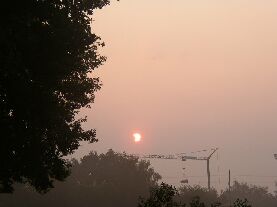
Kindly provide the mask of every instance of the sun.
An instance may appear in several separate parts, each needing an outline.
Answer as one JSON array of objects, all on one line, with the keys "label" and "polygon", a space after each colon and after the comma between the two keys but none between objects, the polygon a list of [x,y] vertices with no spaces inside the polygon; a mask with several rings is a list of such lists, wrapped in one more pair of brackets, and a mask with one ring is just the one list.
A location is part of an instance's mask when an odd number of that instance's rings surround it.
[{"label": "sun", "polygon": [[140,142],[141,141],[141,137],[142,137],[140,133],[134,133],[133,135],[135,143],[136,142]]}]

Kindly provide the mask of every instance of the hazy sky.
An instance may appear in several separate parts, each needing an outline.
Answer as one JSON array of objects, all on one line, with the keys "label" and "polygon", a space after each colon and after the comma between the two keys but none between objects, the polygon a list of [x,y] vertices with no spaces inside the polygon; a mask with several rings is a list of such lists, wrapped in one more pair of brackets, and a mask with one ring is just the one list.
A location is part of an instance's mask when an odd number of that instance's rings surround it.
[{"label": "hazy sky", "polygon": [[[272,158],[277,149],[277,0],[208,0],[122,0],[118,2],[114,1],[110,6],[96,12],[93,24],[94,31],[105,41],[106,47],[100,52],[108,57],[107,63],[94,73],[102,78],[103,88],[98,92],[92,109],[83,111],[88,117],[87,128],[97,128],[99,143],[83,146],[78,152],[81,156],[91,150],[104,151],[110,148],[131,153],[170,153],[187,152],[214,147],[220,147],[219,153],[212,161],[212,174],[221,176],[214,176],[212,186],[225,187],[227,182],[227,169],[231,169],[234,179],[249,182],[253,184],[273,186],[274,180],[277,180],[277,161]],[[192,161],[184,163],[169,161],[156,161],[156,166],[165,177],[182,176],[181,165],[186,166],[187,175],[192,184],[206,184],[205,163]],[[143,135],[143,141],[138,144],[134,143],[131,136],[134,130],[139,130]],[[188,176],[204,176],[198,178]],[[176,183],[180,178],[176,179],[172,183]]]}]

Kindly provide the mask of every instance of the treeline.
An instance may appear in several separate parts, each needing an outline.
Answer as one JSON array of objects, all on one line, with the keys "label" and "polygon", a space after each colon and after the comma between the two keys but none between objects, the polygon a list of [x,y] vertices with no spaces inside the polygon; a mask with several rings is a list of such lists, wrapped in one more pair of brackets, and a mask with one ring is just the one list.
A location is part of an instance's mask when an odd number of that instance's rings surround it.
[{"label": "treeline", "polygon": [[112,206],[125,207],[137,206],[139,196],[147,197],[149,193],[149,188],[157,186],[161,176],[152,169],[149,162],[142,160],[140,160],[136,157],[125,154],[119,153],[110,150],[105,154],[97,154],[96,152],[92,152],[79,161],[72,159],[71,175],[67,178],[65,182],[55,182],[54,185],[56,187],[45,194],[39,194],[31,186],[16,186],[13,194],[1,195],[0,193],[0,207],[48,207],[52,206],[71,207],[89,207],[94,206],[99,207],[103,206],[104,207]]},{"label": "treeline", "polygon": [[276,195],[270,194],[266,188],[255,186],[250,186],[245,183],[241,183],[235,182],[231,190],[232,191],[224,191],[220,196],[215,189],[208,191],[208,189],[198,186],[184,186],[178,189],[174,187],[167,184],[163,183],[159,186],[151,189],[149,198],[141,198],[138,207],[272,207],[277,206],[277,199]]},{"label": "treeline", "polygon": [[226,190],[219,195],[215,188],[209,191],[205,188],[198,186],[183,186],[178,189],[166,184],[159,184],[161,176],[152,169],[149,162],[123,153],[117,153],[110,150],[105,154],[99,154],[92,152],[79,161],[72,159],[71,175],[67,178],[65,182],[54,182],[55,188],[44,194],[37,193],[32,187],[24,185],[16,185],[14,194],[4,194],[0,195],[0,207],[51,207],[58,206],[75,207],[79,206],[84,207],[89,207],[93,206],[100,207],[156,207],[165,206],[170,207],[179,206],[196,207],[225,206],[234,206],[273,207],[277,207],[277,196],[268,192],[267,188],[252,186],[242,183],[235,182],[232,187],[230,192]]}]

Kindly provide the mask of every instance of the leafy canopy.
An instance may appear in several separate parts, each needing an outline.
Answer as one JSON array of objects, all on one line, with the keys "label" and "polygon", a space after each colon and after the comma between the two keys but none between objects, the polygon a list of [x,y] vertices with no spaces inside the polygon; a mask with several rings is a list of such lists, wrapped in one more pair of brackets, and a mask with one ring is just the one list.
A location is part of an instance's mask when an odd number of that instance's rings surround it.
[{"label": "leafy canopy", "polygon": [[99,79],[88,74],[105,62],[105,58],[97,53],[98,46],[104,46],[99,37],[91,32],[91,16],[94,10],[109,4],[109,0],[26,0],[24,1],[7,1],[1,5],[0,32],[0,139],[0,161],[1,165],[0,176],[0,192],[12,192],[12,183],[17,182],[28,183],[36,188],[39,192],[43,192],[52,187],[52,180],[63,180],[69,173],[69,165],[63,157],[71,153],[78,148],[80,141],[96,142],[95,130],[82,130],[82,122],[86,121],[85,117],[77,120],[76,116],[81,108],[90,106],[94,99],[94,93],[102,87]]},{"label": "leafy canopy", "polygon": [[18,187],[14,194],[0,195],[0,205],[12,207],[20,206],[37,207],[61,206],[72,207],[80,206],[85,207],[93,206],[102,207],[136,207],[139,196],[149,197],[149,187],[158,186],[158,180],[162,177],[150,167],[149,161],[141,160],[135,157],[120,153],[119,154],[111,150],[104,154],[98,154],[93,152],[86,156],[80,161],[73,161],[71,175],[67,178],[65,182],[59,182],[55,183],[55,188],[48,193],[42,196],[34,192],[30,188],[22,187]]},{"label": "leafy canopy", "polygon": [[[156,187],[151,190],[150,197],[146,199],[142,197],[137,207],[221,207],[225,206],[236,207],[251,207],[247,199],[241,199],[239,198],[234,201],[232,205],[229,204],[225,205],[215,200],[217,196],[215,189],[210,192],[206,189],[199,186],[189,187],[183,187],[178,190],[172,186],[164,183],[163,182],[160,186]],[[205,200],[203,202],[202,196]],[[256,205],[259,206],[261,205]]]}]

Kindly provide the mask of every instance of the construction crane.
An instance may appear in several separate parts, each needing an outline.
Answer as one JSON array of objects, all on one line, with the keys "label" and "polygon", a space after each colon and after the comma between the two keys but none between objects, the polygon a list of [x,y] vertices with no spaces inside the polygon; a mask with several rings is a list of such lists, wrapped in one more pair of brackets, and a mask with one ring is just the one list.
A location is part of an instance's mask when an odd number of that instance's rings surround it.
[{"label": "construction crane", "polygon": [[[207,165],[207,169],[208,185],[208,190],[210,190],[210,182],[211,178],[210,169],[210,160],[215,152],[219,149],[217,148],[213,148],[212,150],[211,148],[211,153],[207,156],[202,157],[192,156],[188,156],[187,153],[182,153],[166,155],[158,154],[140,155],[133,155],[143,159],[178,159],[182,161],[191,160],[195,160],[206,161]],[[196,151],[199,152],[208,151],[206,150],[202,150],[200,151]],[[194,153],[196,152],[191,152]]]},{"label": "construction crane", "polygon": [[[186,156],[185,152],[184,154],[179,154],[180,157],[180,155],[182,156],[182,160],[184,161],[189,160],[199,160],[206,161],[207,165],[207,169],[208,185],[208,190],[210,190],[210,182],[211,178],[210,169],[210,160],[215,152],[219,149],[217,148],[213,148],[215,149],[211,149],[211,153],[206,157],[189,156]],[[205,151],[207,150],[203,150],[201,151]]]}]

